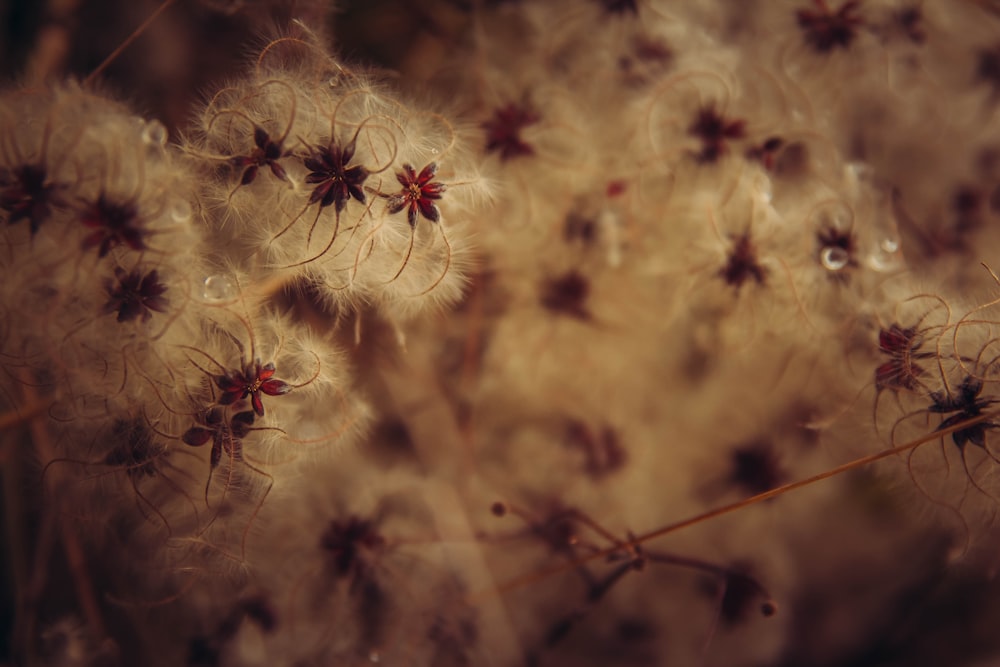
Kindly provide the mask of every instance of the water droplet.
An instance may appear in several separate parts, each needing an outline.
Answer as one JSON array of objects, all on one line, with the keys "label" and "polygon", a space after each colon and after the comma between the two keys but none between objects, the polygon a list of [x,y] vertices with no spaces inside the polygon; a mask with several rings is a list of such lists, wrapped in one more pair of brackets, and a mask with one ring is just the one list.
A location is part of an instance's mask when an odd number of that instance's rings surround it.
[{"label": "water droplet", "polygon": [[868,263],[875,271],[884,272],[898,269],[901,265],[900,244],[898,237],[892,236],[886,236],[880,240],[877,246],[871,253],[868,259]]},{"label": "water droplet", "polygon": [[868,164],[861,162],[853,162],[848,165],[849,171],[859,180],[870,180],[874,174],[873,168]]},{"label": "water droplet", "polygon": [[830,271],[839,271],[843,269],[848,265],[850,258],[848,251],[843,248],[833,246],[829,246],[822,249],[820,255],[820,260],[824,268]]},{"label": "water droplet", "polygon": [[168,133],[166,128],[163,124],[156,120],[152,120],[144,123],[141,135],[142,140],[145,144],[162,148],[166,145],[168,137]]},{"label": "water droplet", "polygon": [[191,219],[192,213],[192,209],[190,203],[184,200],[176,200],[170,208],[169,214],[172,220],[178,223],[186,223]]},{"label": "water droplet", "polygon": [[232,300],[235,296],[235,287],[232,281],[227,277],[223,275],[215,275],[205,278],[202,295],[205,300],[214,302]]},{"label": "water droplet", "polygon": [[375,663],[380,662],[380,656],[379,651],[373,650],[369,652],[368,658],[370,662]]}]

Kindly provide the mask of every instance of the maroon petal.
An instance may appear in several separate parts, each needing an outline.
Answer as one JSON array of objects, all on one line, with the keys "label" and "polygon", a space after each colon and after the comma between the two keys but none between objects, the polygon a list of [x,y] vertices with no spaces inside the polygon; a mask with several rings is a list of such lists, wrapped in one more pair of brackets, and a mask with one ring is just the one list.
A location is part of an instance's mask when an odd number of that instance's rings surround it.
[{"label": "maroon petal", "polygon": [[356,165],[345,169],[344,174],[344,180],[352,185],[358,186],[360,187],[368,177],[370,175],[367,169],[360,165]]},{"label": "maroon petal", "polygon": [[[140,283],[140,290],[143,294],[156,295],[164,293],[166,291],[166,287],[158,283],[158,270],[154,269],[144,276]],[[118,274],[118,270],[116,270],[116,277]]]},{"label": "maroon petal", "polygon": [[123,242],[132,250],[141,251],[146,249],[144,238],[143,239],[144,233],[141,229],[125,229],[120,234]]},{"label": "maroon petal", "polygon": [[244,394],[247,392],[241,392],[239,389],[234,391],[228,391],[223,393],[219,398],[218,403],[223,406],[232,404],[241,398],[241,393]]},{"label": "maroon petal", "polygon": [[353,140],[345,146],[340,154],[338,162],[343,165],[347,165],[352,159],[355,153],[355,141]]},{"label": "maroon petal", "polygon": [[745,133],[745,121],[741,120],[737,120],[727,125],[724,131],[725,137],[736,139],[743,138]]},{"label": "maroon petal", "polygon": [[288,179],[287,172],[279,163],[272,161],[268,163],[273,174],[278,178],[283,181],[287,181]]},{"label": "maroon petal", "polygon": [[264,381],[260,386],[260,391],[271,396],[276,396],[286,394],[292,390],[292,386],[283,381],[275,379]]},{"label": "maroon petal", "polygon": [[197,447],[204,446],[213,435],[213,431],[201,428],[195,427],[185,432],[182,437],[182,441],[189,446]]},{"label": "maroon petal", "polygon": [[879,334],[879,346],[881,351],[888,353],[900,352],[905,350],[914,336],[915,332],[911,329],[904,329],[894,324],[888,330],[882,329]]},{"label": "maroon petal", "polygon": [[328,203],[327,199],[332,190],[333,185],[333,181],[326,181],[322,178],[316,181],[310,181],[311,175],[305,179],[307,183],[314,182],[322,183],[313,190],[309,200],[309,205],[311,205],[322,200],[324,207],[332,203],[332,198]]},{"label": "maroon petal", "polygon": [[165,313],[169,305],[169,300],[163,297],[157,296],[145,299],[144,300],[144,305],[148,308],[157,312]]},{"label": "maroon petal", "polygon": [[435,199],[440,199],[447,188],[446,184],[438,183],[431,183],[426,185],[422,188],[421,193],[424,198]]},{"label": "maroon petal", "polygon": [[256,414],[260,416],[264,416],[264,409],[260,393],[255,391],[250,395],[252,396],[251,401],[253,409]]},{"label": "maroon petal", "polygon": [[[363,190],[360,186],[353,184],[347,186],[351,196],[358,201],[362,203],[366,203],[366,196]],[[346,196],[345,198],[345,205],[346,203]]]},{"label": "maroon petal", "polygon": [[256,165],[252,165],[245,170],[242,176],[241,181],[241,185],[247,185],[251,183],[255,180],[258,171],[258,167]]},{"label": "maroon petal", "polygon": [[440,219],[440,213],[438,208],[433,202],[426,199],[420,199],[419,204],[420,212],[424,217],[432,222],[438,222]]},{"label": "maroon petal", "polygon": [[118,309],[117,323],[130,321],[144,314],[143,321],[148,319],[147,314],[143,306],[139,301],[124,301]]},{"label": "maroon petal", "polygon": [[398,182],[405,188],[407,188],[414,182],[416,175],[414,168],[408,164],[403,165],[404,172],[397,172],[396,177]]},{"label": "maroon petal", "polygon": [[331,181],[329,184],[329,190],[322,199],[320,203],[321,208],[327,207],[336,203],[335,209],[337,213],[340,213],[346,205],[347,198],[346,191],[346,187],[341,183],[335,183]]},{"label": "maroon petal", "polygon": [[231,422],[231,429],[234,435],[238,438],[243,438],[250,430],[253,424],[255,417],[254,411],[244,411],[233,416]]},{"label": "maroon petal", "polygon": [[239,392],[244,387],[246,383],[242,377],[234,377],[228,373],[224,375],[215,376],[215,382],[218,388],[225,392]]},{"label": "maroon petal", "polygon": [[406,195],[399,194],[389,197],[388,206],[388,211],[390,214],[394,214],[398,213],[406,207],[409,201],[409,197]]},{"label": "maroon petal", "polygon": [[416,181],[422,186],[428,183],[436,174],[438,168],[436,163],[431,162],[420,173]]},{"label": "maroon petal", "polygon": [[254,131],[254,141],[258,148],[265,149],[270,141],[268,133],[260,127],[256,127]]}]

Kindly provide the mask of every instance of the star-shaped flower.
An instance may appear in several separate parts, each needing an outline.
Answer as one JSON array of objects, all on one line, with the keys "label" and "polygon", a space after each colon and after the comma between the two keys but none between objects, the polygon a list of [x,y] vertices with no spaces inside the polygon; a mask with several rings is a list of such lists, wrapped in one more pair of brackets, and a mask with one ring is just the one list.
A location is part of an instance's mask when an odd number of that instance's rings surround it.
[{"label": "star-shaped flower", "polygon": [[168,288],[159,281],[157,270],[153,270],[144,275],[137,269],[127,273],[121,268],[115,267],[115,278],[117,282],[109,281],[105,284],[110,299],[103,308],[105,313],[117,312],[117,322],[125,322],[140,318],[144,323],[152,317],[152,311],[165,312],[169,302],[163,295]]},{"label": "star-shaped flower", "polygon": [[425,219],[437,223],[440,219],[440,212],[433,200],[439,200],[446,189],[446,185],[439,182],[432,182],[437,170],[437,163],[429,163],[418,175],[410,164],[403,164],[403,172],[398,172],[396,176],[403,189],[400,193],[390,196],[388,208],[390,214],[395,214],[407,208],[408,221],[411,227],[416,227],[418,211]]},{"label": "star-shaped flower", "polygon": [[279,159],[288,155],[283,150],[281,141],[273,141],[265,130],[259,127],[254,127],[254,142],[256,147],[249,155],[230,158],[230,163],[237,168],[245,168],[241,178],[241,185],[248,185],[254,181],[260,167],[268,166],[274,175],[282,181],[288,181],[287,173],[283,166],[278,163]]},{"label": "star-shaped flower", "polygon": [[96,201],[87,208],[80,221],[86,226],[95,230],[84,239],[82,246],[86,250],[97,246],[99,257],[104,257],[114,247],[123,244],[134,250],[140,251],[146,249],[145,238],[147,234],[135,203],[114,201],[102,192]]},{"label": "star-shaped flower", "polygon": [[334,205],[337,213],[342,212],[351,197],[362,203],[367,200],[362,186],[370,173],[363,165],[350,165],[355,153],[355,144],[353,140],[342,147],[334,140],[327,146],[317,145],[314,153],[303,161],[310,172],[305,179],[306,183],[316,185],[309,199],[309,205],[319,202],[321,208]]},{"label": "star-shaped flower", "polygon": [[702,140],[702,150],[695,156],[698,161],[705,163],[715,162],[728,152],[727,141],[744,138],[745,134],[745,122],[741,119],[732,120],[726,118],[712,106],[706,106],[699,109],[696,119],[688,129],[688,134]]},{"label": "star-shaped flower", "polygon": [[37,232],[41,224],[50,215],[50,206],[61,187],[48,182],[45,167],[39,164],[21,165],[11,170],[0,169],[0,209],[8,213],[7,220],[8,224],[14,224],[25,218],[29,221],[30,229],[32,236]]},{"label": "star-shaped flower", "polygon": [[864,24],[862,18],[856,14],[859,4],[856,0],[847,1],[836,11],[831,10],[824,0],[814,0],[817,9],[801,9],[796,12],[797,22],[804,32],[805,41],[819,53],[828,53],[837,48],[847,49],[853,41],[859,28]]},{"label": "star-shaped flower", "polygon": [[219,400],[219,405],[229,405],[240,399],[250,396],[253,409],[258,416],[264,415],[261,393],[271,396],[283,395],[291,391],[292,386],[283,381],[273,378],[275,371],[275,366],[272,362],[262,366],[259,359],[251,364],[247,364],[242,371],[236,370],[228,372],[215,378],[215,383],[223,393]]},{"label": "star-shaped flower", "polygon": [[540,116],[530,109],[510,102],[507,106],[495,110],[493,118],[482,124],[487,133],[486,152],[499,152],[501,159],[505,161],[518,156],[530,156],[535,154],[534,147],[523,140],[520,133],[524,128],[539,122]]}]

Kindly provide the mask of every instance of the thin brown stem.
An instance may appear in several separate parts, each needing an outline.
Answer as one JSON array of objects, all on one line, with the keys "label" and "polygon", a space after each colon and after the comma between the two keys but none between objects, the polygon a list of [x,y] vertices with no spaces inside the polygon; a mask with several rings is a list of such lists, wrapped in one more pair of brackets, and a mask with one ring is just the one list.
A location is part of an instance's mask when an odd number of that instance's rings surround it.
[{"label": "thin brown stem", "polygon": [[174,4],[175,0],[164,0],[158,8],[138,27],[114,50],[105,59],[100,65],[96,68],[83,80],[82,85],[86,87],[92,84],[97,77],[125,50],[154,23],[156,19],[172,5]]},{"label": "thin brown stem", "polygon": [[473,594],[473,599],[489,593],[504,593],[522,588],[547,577],[577,568],[589,562],[652,540],[683,529],[742,509],[893,456],[915,449],[919,446],[1000,416],[1000,410],[996,410],[953,425],[948,428],[934,431],[913,441],[856,459],[807,478],[786,484],[739,501],[733,502],[686,519],[669,524],[619,543],[546,569],[518,577],[492,591]]}]

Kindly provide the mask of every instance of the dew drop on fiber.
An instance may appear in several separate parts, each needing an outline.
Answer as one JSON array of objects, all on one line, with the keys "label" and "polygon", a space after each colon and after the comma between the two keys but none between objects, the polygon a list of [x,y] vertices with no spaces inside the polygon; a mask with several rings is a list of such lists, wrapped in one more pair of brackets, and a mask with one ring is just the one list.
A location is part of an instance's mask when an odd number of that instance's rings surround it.
[{"label": "dew drop on fiber", "polygon": [[840,271],[846,267],[850,260],[850,256],[847,250],[839,247],[826,247],[821,250],[820,256],[820,260],[824,268],[832,272]]},{"label": "dew drop on fiber", "polygon": [[853,162],[848,164],[846,168],[848,172],[853,178],[856,181],[871,182],[874,177],[874,169],[866,163],[860,162]]},{"label": "dew drop on fiber", "polygon": [[235,287],[232,281],[228,277],[221,275],[215,275],[205,278],[202,294],[205,301],[215,302],[231,300],[235,297]]},{"label": "dew drop on fiber", "polygon": [[874,270],[882,272],[898,269],[901,262],[900,247],[899,238],[892,236],[886,236],[879,241],[876,247],[870,255],[868,263]]},{"label": "dew drop on fiber", "polygon": [[144,144],[157,147],[162,148],[166,145],[168,137],[168,133],[166,128],[163,124],[156,120],[152,120],[144,123],[141,134],[141,138]]},{"label": "dew drop on fiber", "polygon": [[192,209],[190,203],[184,200],[178,200],[173,203],[169,210],[169,215],[174,222],[181,223],[186,223],[191,219],[192,213]]},{"label": "dew drop on fiber", "polygon": [[899,250],[900,245],[899,243],[899,239],[894,237],[884,237],[879,243],[880,249],[884,252],[892,254]]}]

